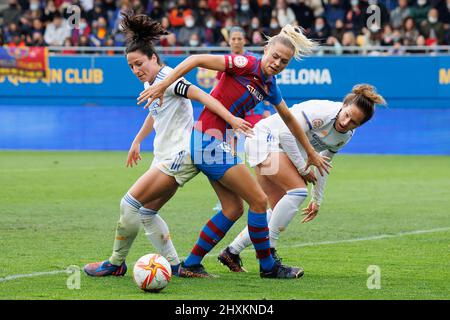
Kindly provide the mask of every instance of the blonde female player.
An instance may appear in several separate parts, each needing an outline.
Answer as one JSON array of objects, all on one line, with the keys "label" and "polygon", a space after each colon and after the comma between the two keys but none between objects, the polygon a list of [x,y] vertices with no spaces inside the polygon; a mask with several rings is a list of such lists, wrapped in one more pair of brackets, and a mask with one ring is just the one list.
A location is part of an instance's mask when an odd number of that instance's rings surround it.
[{"label": "blonde female player", "polygon": [[[127,161],[127,166],[132,166],[140,160],[140,142],[154,129],[156,133],[154,141],[154,158],[149,170],[140,177],[123,198],[120,205],[120,217],[117,227],[112,256],[108,260],[86,264],[83,271],[92,276],[124,275],[127,270],[125,259],[142,223],[146,234],[156,248],[170,263],[174,274],[178,273],[179,258],[169,235],[168,226],[157,212],[175,193],[179,186],[183,185],[198,173],[198,169],[192,164],[189,154],[189,139],[193,125],[193,112],[190,98],[199,101],[221,117],[236,131],[251,132],[250,124],[232,115],[220,102],[181,78],[169,87],[161,101],[153,101],[149,109],[149,114],[131,146]],[[167,32],[159,24],[145,15],[123,14],[122,22],[123,29],[127,37],[126,58],[133,73],[146,87],[162,81],[173,69],[163,65],[151,42]]]},{"label": "blonde female player", "polygon": [[[267,197],[248,169],[231,149],[228,141],[234,137],[227,134],[228,124],[205,108],[194,126],[191,137],[191,156],[194,163],[209,179],[221,203],[223,209],[210,219],[203,228],[196,244],[187,258],[180,266],[179,275],[185,277],[210,277],[201,263],[204,256],[219,242],[234,223],[243,213],[243,199],[249,204],[248,225],[251,240],[255,248],[260,265],[260,276],[264,278],[299,278],[303,273],[302,268],[285,266],[276,262],[269,249],[268,226],[266,217]],[[279,34],[269,39],[264,51],[264,55],[260,58],[249,55],[194,55],[187,58],[180,64],[162,81],[144,90],[138,98],[138,104],[147,101],[146,108],[156,99],[162,99],[165,91],[178,79],[194,68],[199,67],[224,72],[217,85],[210,94],[221,101],[232,114],[241,117],[249,110],[264,99],[273,104],[287,126],[304,147],[308,156],[308,164],[315,164],[321,173],[328,170],[327,158],[317,154],[309,142],[300,125],[289,111],[276,84],[275,76],[285,68],[293,57],[299,58],[301,54],[310,52],[316,44],[304,36],[300,28],[286,25]]]},{"label": "blonde female player", "polygon": [[[294,138],[282,120],[278,115],[273,115],[257,123],[254,129],[255,135],[246,139],[245,147],[248,161],[251,167],[254,167],[258,182],[269,198],[269,204],[274,209],[269,219],[270,251],[279,260],[275,250],[280,233],[286,229],[309,193],[306,186],[306,181],[315,182],[316,176],[312,170],[306,170],[305,153],[304,149],[296,143]],[[375,104],[385,104],[384,100],[371,85],[362,84],[354,87],[351,93],[346,96],[343,102],[337,102],[325,100],[311,100],[295,105],[290,109],[301,125],[311,143],[317,151],[331,159],[353,136],[355,129],[371,119],[375,111]],[[217,258],[233,272],[243,272],[242,263],[239,255],[241,251],[252,243],[246,227],[226,249],[221,252]],[[303,223],[313,220],[318,214],[323,197],[326,180],[328,175],[321,176],[317,174],[317,179],[312,189],[312,199],[307,207],[303,209],[304,216]],[[264,172],[269,172],[268,168],[278,168],[265,175]]]}]

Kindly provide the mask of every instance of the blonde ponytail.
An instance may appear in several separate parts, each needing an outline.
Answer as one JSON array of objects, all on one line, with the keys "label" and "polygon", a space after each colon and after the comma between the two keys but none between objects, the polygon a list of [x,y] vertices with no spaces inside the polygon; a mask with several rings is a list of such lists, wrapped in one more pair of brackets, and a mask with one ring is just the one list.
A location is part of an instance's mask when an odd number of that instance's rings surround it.
[{"label": "blonde ponytail", "polygon": [[270,45],[279,42],[293,49],[294,53],[294,59],[299,60],[304,56],[312,53],[313,51],[318,45],[315,41],[307,38],[304,34],[304,29],[298,26],[293,26],[287,23],[282,29],[278,35],[272,37],[268,37],[267,43]]}]

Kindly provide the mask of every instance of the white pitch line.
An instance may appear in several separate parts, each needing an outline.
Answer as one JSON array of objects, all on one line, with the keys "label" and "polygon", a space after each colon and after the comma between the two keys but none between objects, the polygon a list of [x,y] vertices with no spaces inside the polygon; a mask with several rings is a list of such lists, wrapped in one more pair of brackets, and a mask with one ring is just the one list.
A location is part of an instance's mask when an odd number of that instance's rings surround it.
[{"label": "white pitch line", "polygon": [[[356,242],[365,241],[380,240],[384,239],[401,237],[410,235],[414,235],[431,233],[447,231],[450,231],[450,227],[446,227],[442,228],[438,228],[425,230],[417,230],[406,232],[402,232],[395,234],[384,234],[366,237],[362,237],[330,241],[313,242],[297,244],[280,246],[279,248],[294,248],[312,246],[327,245]],[[247,253],[252,252],[252,250],[246,250],[241,253]]]},{"label": "white pitch line", "polygon": [[17,279],[19,278],[34,277],[38,276],[51,275],[63,273],[67,273],[67,270],[54,270],[56,271],[41,272],[37,272],[29,274],[21,274],[13,275],[2,278],[0,278],[0,282],[4,282]]},{"label": "white pitch line", "polygon": [[[307,243],[297,244],[286,246],[281,246],[281,248],[290,248],[311,246],[328,245],[333,244],[348,243],[364,241],[380,240],[382,239],[402,237],[404,236],[422,234],[433,233],[438,232],[449,231],[450,227],[445,227],[443,228],[438,228],[426,230],[418,230],[406,232],[402,232],[395,234],[385,234],[373,236],[348,239],[337,240],[333,241],[311,242]],[[0,278],[0,282],[4,282],[21,278],[32,277],[65,273],[67,273],[67,270],[55,270],[57,271],[41,272],[37,272],[29,274],[23,274],[13,275],[2,278]],[[214,252],[210,252],[210,253],[207,257],[215,257]],[[252,250],[246,250],[241,253],[250,253]]]}]

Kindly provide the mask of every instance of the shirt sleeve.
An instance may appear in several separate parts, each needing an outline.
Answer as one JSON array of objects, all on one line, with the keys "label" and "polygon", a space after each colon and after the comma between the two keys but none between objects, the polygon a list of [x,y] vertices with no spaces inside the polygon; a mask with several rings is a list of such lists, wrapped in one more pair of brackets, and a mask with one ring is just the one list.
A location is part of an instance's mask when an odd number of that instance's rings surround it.
[{"label": "shirt sleeve", "polygon": [[238,75],[242,75],[247,73],[252,72],[253,67],[256,60],[254,56],[237,55],[229,54],[224,56],[225,58],[225,72],[229,74]]},{"label": "shirt sleeve", "polygon": [[264,100],[269,102],[271,104],[276,106],[280,104],[283,98],[280,90],[277,84],[276,83],[275,78],[269,89],[269,93],[265,98]]}]

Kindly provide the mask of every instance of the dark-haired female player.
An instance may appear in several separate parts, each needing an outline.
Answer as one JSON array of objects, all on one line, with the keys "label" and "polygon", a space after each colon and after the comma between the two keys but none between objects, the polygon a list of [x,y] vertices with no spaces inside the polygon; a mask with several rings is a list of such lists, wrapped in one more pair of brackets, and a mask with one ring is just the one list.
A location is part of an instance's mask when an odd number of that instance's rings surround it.
[{"label": "dark-haired female player", "polygon": [[[128,155],[127,166],[133,166],[140,158],[140,142],[154,129],[156,134],[154,141],[154,158],[149,170],[142,175],[128,191],[120,202],[120,216],[117,226],[112,255],[108,260],[86,264],[83,271],[92,276],[124,275],[127,270],[125,259],[142,223],[146,234],[156,248],[171,264],[173,273],[177,274],[180,261],[174,246],[170,238],[168,226],[158,213],[162,206],[174,195],[178,188],[194,177],[199,171],[193,164],[190,157],[189,142],[193,125],[193,111],[190,99],[197,100],[223,119],[234,129],[245,133],[251,131],[250,124],[234,116],[218,101],[184,79],[180,78],[167,88],[162,101],[153,101],[149,108],[149,113],[141,129],[134,140]],[[166,33],[159,23],[142,14],[138,15],[123,13],[122,26],[127,38],[126,57],[131,71],[144,84],[145,88],[162,81],[173,70],[162,63],[151,42],[156,40]]]}]

